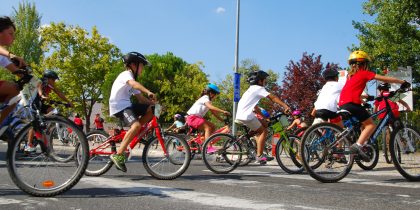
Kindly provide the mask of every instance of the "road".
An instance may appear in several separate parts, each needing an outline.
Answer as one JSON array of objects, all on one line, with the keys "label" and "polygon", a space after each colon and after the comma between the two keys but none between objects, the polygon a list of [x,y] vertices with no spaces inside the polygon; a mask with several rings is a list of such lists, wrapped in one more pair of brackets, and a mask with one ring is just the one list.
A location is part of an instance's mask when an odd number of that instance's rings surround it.
[{"label": "road", "polygon": [[191,165],[185,174],[176,180],[168,181],[156,180],[148,175],[140,162],[134,160],[127,163],[128,172],[124,173],[113,168],[106,174],[100,177],[85,177],[71,190],[61,195],[50,198],[41,198],[29,196],[18,189],[12,182],[6,170],[4,149],[6,145],[0,142],[0,197],[0,209],[143,209],[269,209],[420,209],[420,182],[408,182],[394,169],[393,165],[389,165],[380,160],[380,164],[372,171],[364,171],[355,165],[350,175],[338,183],[327,184],[319,183],[306,174],[296,175],[290,175],[282,171],[276,164],[275,160],[264,166],[253,164],[246,167],[242,167],[227,175],[217,175],[207,170],[201,160],[193,160]]}]

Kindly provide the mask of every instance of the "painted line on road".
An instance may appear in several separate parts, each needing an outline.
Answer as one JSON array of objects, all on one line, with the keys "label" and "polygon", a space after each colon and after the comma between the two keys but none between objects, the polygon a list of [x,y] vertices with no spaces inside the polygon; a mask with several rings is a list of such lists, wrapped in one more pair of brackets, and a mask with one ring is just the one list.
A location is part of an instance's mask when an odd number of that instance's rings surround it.
[{"label": "painted line on road", "polygon": [[[387,181],[377,181],[369,179],[344,178],[339,182],[342,183],[360,184],[367,185],[383,186],[390,187],[396,187],[405,188],[420,189],[420,183],[415,182],[401,181],[396,182],[396,181],[391,182]],[[249,170],[236,170],[230,173],[233,174],[237,174],[255,176],[265,176],[277,178],[284,178],[293,179],[304,180],[308,180],[317,181],[308,175],[299,175],[283,174],[285,175],[279,174],[274,174],[270,172],[255,171]],[[210,172],[212,172],[208,170],[204,170],[202,171]]]},{"label": "painted line on road", "polygon": [[291,206],[290,204],[274,203],[269,203],[258,201],[250,200],[215,194],[197,192],[189,190],[185,190],[177,188],[164,187],[155,185],[145,184],[137,182],[117,180],[99,177],[85,177],[80,181],[103,188],[111,187],[126,193],[142,193],[159,196],[161,198],[168,198],[186,200],[193,203],[197,203],[201,205],[210,206],[214,207],[215,206],[227,208],[254,209],[287,209],[291,208],[314,209],[320,209],[312,207],[299,205],[300,206]]}]

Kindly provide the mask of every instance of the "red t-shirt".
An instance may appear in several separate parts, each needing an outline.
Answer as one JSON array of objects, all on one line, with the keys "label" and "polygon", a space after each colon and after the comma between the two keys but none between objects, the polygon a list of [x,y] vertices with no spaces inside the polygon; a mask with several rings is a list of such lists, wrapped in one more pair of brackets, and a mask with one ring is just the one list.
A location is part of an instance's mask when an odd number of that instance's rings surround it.
[{"label": "red t-shirt", "polygon": [[104,128],[103,125],[104,120],[101,118],[97,118],[99,117],[95,118],[94,122],[96,126],[97,129],[103,129]]},{"label": "red t-shirt", "polygon": [[362,104],[360,97],[362,93],[366,86],[366,83],[374,78],[376,74],[373,72],[366,70],[360,70],[357,72],[347,80],[345,85],[344,86],[340,95],[340,99],[338,105],[341,106],[348,103]]},{"label": "red t-shirt", "polygon": [[[395,117],[399,117],[399,107],[397,103],[392,101],[389,99],[387,99],[394,115]],[[376,99],[374,102],[374,106],[378,108],[376,109],[379,111],[385,108],[386,108],[385,100],[377,101]],[[384,118],[386,113],[384,112],[378,116],[379,119],[383,119]],[[388,93],[383,93],[383,95],[387,94]]]},{"label": "red t-shirt", "polygon": [[75,117],[74,119],[74,123],[79,126],[83,126],[83,120],[82,122],[81,118],[79,118]]}]

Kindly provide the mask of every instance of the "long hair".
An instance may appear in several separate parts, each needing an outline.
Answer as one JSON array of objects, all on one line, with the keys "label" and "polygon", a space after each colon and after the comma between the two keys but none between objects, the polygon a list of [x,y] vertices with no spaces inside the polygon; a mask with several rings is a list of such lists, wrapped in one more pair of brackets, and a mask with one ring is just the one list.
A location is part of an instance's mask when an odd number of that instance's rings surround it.
[{"label": "long hair", "polygon": [[357,62],[355,63],[354,63],[350,65],[350,69],[348,73],[348,78],[352,77],[356,72],[362,68],[368,69],[367,68],[368,63],[366,62]]}]

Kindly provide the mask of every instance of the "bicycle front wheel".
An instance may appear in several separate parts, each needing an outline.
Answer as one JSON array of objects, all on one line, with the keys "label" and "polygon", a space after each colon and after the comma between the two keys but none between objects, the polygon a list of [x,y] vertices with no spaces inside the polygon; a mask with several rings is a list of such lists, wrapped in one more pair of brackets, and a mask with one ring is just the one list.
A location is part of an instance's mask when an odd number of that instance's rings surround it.
[{"label": "bicycle front wheel", "polygon": [[[75,124],[68,122],[65,118],[58,116],[44,117],[43,123],[35,121],[25,126],[17,135],[15,140],[8,149],[7,154],[7,167],[12,180],[20,189],[29,194],[42,197],[53,196],[60,194],[72,188],[80,179],[83,175],[88,163],[88,155],[89,157],[88,144],[85,135],[77,129]],[[75,134],[76,145],[69,144],[63,145],[57,145],[53,143],[57,141],[46,129],[52,125],[57,125],[63,128],[67,128],[72,129]],[[36,151],[32,152],[23,152],[19,148],[23,148],[29,138],[33,138],[34,142],[37,142]],[[33,136],[33,133],[38,133],[38,135]]]},{"label": "bicycle front wheel", "polygon": [[349,148],[351,144],[346,138],[337,143],[336,137],[344,130],[335,124],[325,123],[319,123],[308,128],[303,137],[301,143],[301,154],[305,170],[315,179],[321,182],[328,183],[337,182],[345,177],[350,172],[354,160],[352,155],[350,153]]},{"label": "bicycle front wheel", "polygon": [[105,143],[109,137],[109,134],[103,131],[96,130],[87,134],[87,140],[89,144],[90,152],[89,163],[85,173],[88,176],[99,176],[105,173],[112,167],[113,163],[110,158],[110,155],[116,153],[117,147],[116,143],[113,141],[108,142],[110,143]]},{"label": "bicycle front wheel", "polygon": [[402,176],[403,175],[408,181],[420,181],[420,135],[418,131],[413,127],[408,125],[404,125],[403,127],[398,128],[392,132],[390,143],[390,151],[392,160],[395,166]]},{"label": "bicycle front wheel", "polygon": [[293,174],[302,173],[304,169],[302,164],[301,163],[301,158],[299,152],[300,141],[299,137],[298,137],[294,135],[289,135],[287,139],[283,137],[277,142],[276,147],[276,159],[278,163],[279,166],[286,172],[290,174]]},{"label": "bicycle front wheel", "polygon": [[242,146],[232,135],[228,134],[219,133],[211,136],[207,139],[203,145],[203,160],[208,169],[217,174],[226,174],[236,169],[241,161],[243,151]]},{"label": "bicycle front wheel", "polygon": [[[143,152],[142,158],[144,167],[150,175],[158,179],[165,180],[169,180],[174,179],[182,175],[187,169],[190,163],[191,159],[191,152],[189,147],[186,141],[182,138],[174,134],[162,134],[163,142],[163,146],[157,137],[152,138],[154,139],[149,139],[146,143]],[[165,148],[167,152],[166,155],[163,148]]]}]

